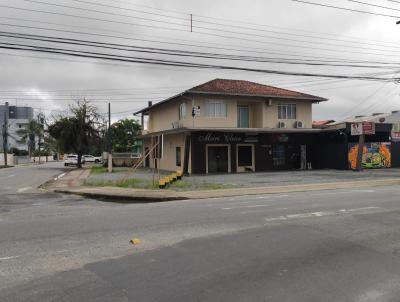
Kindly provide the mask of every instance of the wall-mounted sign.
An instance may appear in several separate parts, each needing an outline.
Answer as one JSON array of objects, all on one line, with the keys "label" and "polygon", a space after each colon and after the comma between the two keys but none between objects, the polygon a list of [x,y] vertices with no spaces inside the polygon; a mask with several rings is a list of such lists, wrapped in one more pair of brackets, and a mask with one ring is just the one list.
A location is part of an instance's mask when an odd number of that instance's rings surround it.
[{"label": "wall-mounted sign", "polygon": [[192,117],[199,116],[200,116],[201,110],[200,111],[200,106],[194,106],[192,109]]},{"label": "wall-mounted sign", "polygon": [[371,135],[375,134],[375,123],[371,122],[361,122],[359,123],[351,123],[351,134],[352,136],[367,135]]},{"label": "wall-mounted sign", "polygon": [[249,143],[257,143],[259,141],[258,136],[258,134],[250,133],[246,133],[245,135],[244,142]]},{"label": "wall-mounted sign", "polygon": [[278,142],[287,142],[289,141],[289,137],[285,134],[279,134],[277,138]]},{"label": "wall-mounted sign", "polygon": [[391,135],[392,141],[398,141],[396,142],[400,141],[400,132],[392,132]]},{"label": "wall-mounted sign", "polygon": [[200,142],[209,143],[233,143],[242,142],[244,137],[229,133],[225,134],[213,133],[210,132],[202,136],[201,134],[198,138],[199,143]]}]

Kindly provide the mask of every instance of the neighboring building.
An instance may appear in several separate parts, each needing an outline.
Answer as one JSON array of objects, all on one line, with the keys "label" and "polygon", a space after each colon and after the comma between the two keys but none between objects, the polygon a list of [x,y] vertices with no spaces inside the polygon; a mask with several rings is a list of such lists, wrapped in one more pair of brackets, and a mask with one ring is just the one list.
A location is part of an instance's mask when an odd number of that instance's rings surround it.
[{"label": "neighboring building", "polygon": [[[144,116],[148,116],[147,130],[143,132],[144,151],[145,157],[150,151],[155,150],[145,161],[145,166],[153,168],[157,166],[163,170],[183,170],[188,173],[198,174],[255,171],[262,171],[305,168],[312,165],[315,160],[311,155],[323,158],[324,154],[318,154],[315,144],[317,134],[326,131],[312,128],[312,104],[327,101],[327,99],[307,94],[246,81],[234,80],[216,79],[192,88],[172,97],[143,109],[134,114],[142,114],[142,124],[144,124]],[[161,158],[156,161],[154,157]]]},{"label": "neighboring building", "polygon": [[[8,151],[12,148],[17,148],[21,150],[28,150],[28,147],[26,143],[19,143],[20,137],[16,132],[20,129],[26,128],[28,124],[33,118],[33,107],[8,106],[8,110],[6,110],[7,106],[5,105],[0,105],[0,121],[1,131],[3,131],[4,119],[4,113],[6,113],[8,120],[8,134],[9,132],[8,141]],[[0,151],[3,151],[3,144],[1,140],[0,147]]]},{"label": "neighboring building", "polygon": [[[340,121],[327,123],[321,123],[318,127],[326,131],[336,130],[336,132],[330,132],[336,134],[330,137],[331,145],[325,151],[326,156],[332,159],[331,164],[331,168],[346,169],[355,167],[358,148],[358,136],[351,136],[351,125],[355,123],[370,122],[374,123],[375,129],[375,135],[365,135],[365,144],[363,150],[363,159],[362,166],[365,168],[396,168],[400,167],[400,111],[393,111],[390,113],[374,113],[368,116],[364,115],[360,115]],[[324,135],[325,140],[328,137]]]}]

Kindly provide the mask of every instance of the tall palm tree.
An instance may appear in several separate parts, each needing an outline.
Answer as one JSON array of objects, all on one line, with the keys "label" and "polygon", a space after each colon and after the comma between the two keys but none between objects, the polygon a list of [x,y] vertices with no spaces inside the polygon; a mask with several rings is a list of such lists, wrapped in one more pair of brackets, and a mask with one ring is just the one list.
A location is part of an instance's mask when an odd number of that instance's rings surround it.
[{"label": "tall palm tree", "polygon": [[32,157],[32,153],[35,149],[36,141],[36,137],[39,137],[42,133],[43,128],[41,124],[37,121],[35,120],[31,120],[28,124],[26,128],[18,130],[17,133],[20,137],[20,142],[23,143],[28,143],[28,148],[29,156]]}]

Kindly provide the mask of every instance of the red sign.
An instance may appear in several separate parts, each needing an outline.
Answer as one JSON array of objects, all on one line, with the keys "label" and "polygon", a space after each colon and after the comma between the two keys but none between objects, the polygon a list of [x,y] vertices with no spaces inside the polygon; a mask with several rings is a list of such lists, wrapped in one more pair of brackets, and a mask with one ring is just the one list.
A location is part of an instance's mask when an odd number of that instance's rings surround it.
[{"label": "red sign", "polygon": [[371,135],[375,134],[375,123],[371,122],[363,122],[362,125],[363,130],[363,134],[367,135]]},{"label": "red sign", "polygon": [[370,135],[375,134],[375,123],[371,122],[362,122],[358,123],[352,123],[351,126],[351,135],[355,136],[356,135]]}]

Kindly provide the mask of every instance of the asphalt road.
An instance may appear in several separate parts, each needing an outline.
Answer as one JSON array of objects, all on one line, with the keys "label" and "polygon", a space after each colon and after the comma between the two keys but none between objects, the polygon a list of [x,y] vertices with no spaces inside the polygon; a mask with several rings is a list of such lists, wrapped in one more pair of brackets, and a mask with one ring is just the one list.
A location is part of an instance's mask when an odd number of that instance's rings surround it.
[{"label": "asphalt road", "polygon": [[[379,187],[375,188],[212,199],[198,201],[194,200],[149,204],[127,204],[109,203],[78,197],[20,189],[62,173],[63,167],[49,166],[20,168],[12,170],[15,175],[13,186],[0,196],[0,301],[251,301],[400,301],[400,187]],[[2,187],[9,186],[9,180],[1,170],[0,181]],[[141,239],[141,244],[134,246],[128,242],[133,238]],[[34,179],[26,186],[28,175],[34,175]]]}]

